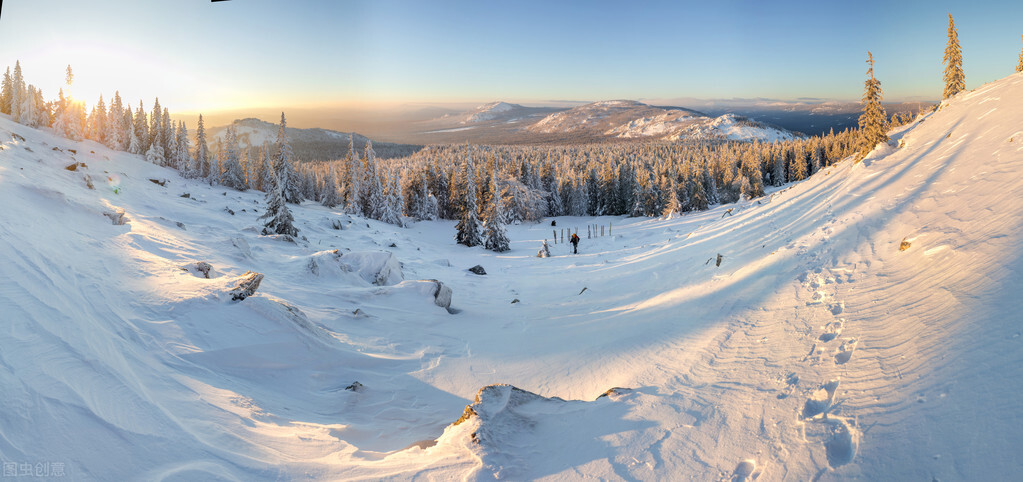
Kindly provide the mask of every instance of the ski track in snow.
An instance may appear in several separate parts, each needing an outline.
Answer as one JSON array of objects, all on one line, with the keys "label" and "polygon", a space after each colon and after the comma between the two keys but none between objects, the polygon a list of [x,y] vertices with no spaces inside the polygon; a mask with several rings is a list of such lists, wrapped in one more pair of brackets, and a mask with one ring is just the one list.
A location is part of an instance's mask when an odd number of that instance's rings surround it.
[{"label": "ski track in snow", "polygon": [[[225,479],[230,480],[427,478],[768,480],[857,478],[898,480],[1013,479],[1019,468],[1015,452],[1023,439],[1010,417],[1022,410],[1018,369],[1023,361],[1016,295],[1023,291],[1023,177],[1023,112],[1011,107],[1023,100],[1023,77],[1018,74],[960,95],[891,135],[892,141],[857,163],[849,159],[759,199],[670,219],[558,218],[558,229],[543,223],[509,226],[513,251],[497,254],[452,244],[453,222],[420,223],[401,229],[332,212],[309,203],[293,210],[304,240],[295,245],[256,235],[262,196],[214,188],[90,142],[73,142],[0,119],[0,202],[9,207],[0,218],[0,327],[0,460],[63,462],[72,479]],[[335,262],[339,254],[392,251],[405,277],[379,286]],[[551,244],[553,258],[532,256],[551,230],[611,223],[613,235],[584,240],[576,257],[562,244]],[[505,382],[538,395],[492,400],[476,407],[494,411],[451,426],[482,386]],[[415,290],[413,280],[433,278],[454,289],[452,315]],[[267,274],[257,294],[241,302],[227,302],[223,293],[248,270]],[[180,268],[194,261],[210,261],[217,276],[206,280]],[[114,224],[105,213],[123,210],[125,224]],[[74,160],[89,165],[74,173],[63,169]],[[465,271],[477,263],[487,268],[486,277]],[[149,178],[170,179],[166,187],[151,184]],[[84,174],[94,179],[96,190],[85,188]],[[628,388],[595,400],[610,387]]]}]

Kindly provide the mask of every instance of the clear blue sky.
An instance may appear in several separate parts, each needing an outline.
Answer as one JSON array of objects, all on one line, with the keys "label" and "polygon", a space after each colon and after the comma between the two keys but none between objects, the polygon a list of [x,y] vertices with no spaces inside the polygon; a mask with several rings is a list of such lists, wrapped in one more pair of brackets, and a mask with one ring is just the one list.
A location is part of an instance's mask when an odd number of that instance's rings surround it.
[{"label": "clear blue sky", "polygon": [[507,101],[533,103],[561,100],[720,98],[820,98],[855,100],[861,96],[868,49],[877,59],[876,73],[889,100],[939,98],[942,87],[942,55],[946,40],[947,12],[954,14],[963,48],[968,89],[1014,72],[1023,33],[1023,1],[956,2],[710,1],[389,1],[181,0],[67,1],[45,0],[6,0],[0,18],[0,67],[21,60],[28,82],[39,86],[50,99],[63,84],[65,66],[71,63],[76,75],[73,94],[92,104],[101,92],[108,98],[117,89],[128,100],[146,99],[147,109],[156,95],[173,110],[212,110],[253,106],[361,106],[424,103]]}]

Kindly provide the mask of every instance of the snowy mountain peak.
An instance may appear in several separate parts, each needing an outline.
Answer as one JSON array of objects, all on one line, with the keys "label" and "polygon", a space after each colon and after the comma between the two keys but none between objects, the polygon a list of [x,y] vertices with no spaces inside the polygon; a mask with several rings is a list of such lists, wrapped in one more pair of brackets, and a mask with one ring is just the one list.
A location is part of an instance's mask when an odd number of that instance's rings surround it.
[{"label": "snowy mountain peak", "polygon": [[503,115],[514,111],[523,109],[523,106],[516,104],[511,104],[501,101],[480,105],[474,110],[467,114],[465,118],[461,121],[463,124],[483,122],[494,120]]},{"label": "snowy mountain peak", "polygon": [[767,126],[743,117],[727,114],[718,118],[712,118],[694,110],[666,107],[657,107],[630,100],[611,100],[592,103],[549,115],[527,128],[536,133],[588,133],[595,136],[614,137],[624,139],[642,138],[672,140],[724,140],[747,141],[759,140],[769,142],[795,139],[798,135],[783,129]]}]

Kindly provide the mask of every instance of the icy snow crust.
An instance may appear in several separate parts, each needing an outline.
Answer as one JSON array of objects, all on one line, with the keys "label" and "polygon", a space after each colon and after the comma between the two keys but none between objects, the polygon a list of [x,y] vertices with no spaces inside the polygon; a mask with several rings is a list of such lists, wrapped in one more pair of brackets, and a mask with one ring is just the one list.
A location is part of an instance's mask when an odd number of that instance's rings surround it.
[{"label": "icy snow crust", "polygon": [[[1017,74],[958,96],[916,123],[892,133],[892,146],[882,146],[858,164],[848,160],[758,200],[672,219],[558,218],[558,228],[611,223],[611,236],[581,240],[579,256],[552,240],[550,223],[511,226],[512,251],[500,254],[453,244],[453,222],[417,223],[407,230],[341,215],[311,203],[293,209],[303,239],[293,244],[256,235],[262,196],[208,186],[91,142],[76,143],[0,119],[0,327],[0,460],[17,463],[60,462],[70,480],[156,480],[403,479],[728,479],[1009,480],[1018,478],[1023,352],[1018,301],[1023,285],[1023,77]],[[247,270],[266,275],[255,295],[236,303],[223,294]],[[451,312],[433,302],[434,286],[422,279],[437,279],[453,289]],[[181,267],[204,260],[215,269],[209,280]],[[533,256],[544,239],[551,241],[551,258]],[[465,271],[478,263],[486,268],[485,277]],[[73,172],[63,169],[76,160],[89,166]],[[380,278],[369,264],[390,270]],[[170,179],[163,188],[147,179]]]}]

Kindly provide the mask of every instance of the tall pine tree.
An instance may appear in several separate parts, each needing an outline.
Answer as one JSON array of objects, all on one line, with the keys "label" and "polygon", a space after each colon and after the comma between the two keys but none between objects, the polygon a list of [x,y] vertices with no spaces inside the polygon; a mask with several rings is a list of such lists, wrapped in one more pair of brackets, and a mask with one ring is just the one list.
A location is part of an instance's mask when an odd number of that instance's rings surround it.
[{"label": "tall pine tree", "polygon": [[195,150],[193,156],[196,168],[196,173],[199,178],[208,179],[213,175],[212,163],[202,114],[200,114],[196,134],[196,139]]},{"label": "tall pine tree", "polygon": [[965,90],[965,79],[962,64],[962,54],[958,39],[958,33],[953,18],[949,12],[948,39],[943,62],[947,65],[944,74],[945,88],[944,90],[943,99],[947,99],[964,90]]},{"label": "tall pine tree", "polygon": [[11,118],[16,122],[21,122],[21,106],[26,92],[26,88],[20,65],[20,61],[16,61],[16,63],[12,79],[12,88],[10,110]]},{"label": "tall pine tree", "polygon": [[119,91],[115,91],[115,95],[108,112],[108,122],[109,134],[107,138],[107,146],[115,150],[126,150],[128,140],[127,131],[125,127],[124,120],[125,115],[123,103],[119,95]]},{"label": "tall pine tree", "polygon": [[510,243],[504,225],[504,214],[503,210],[500,190],[496,180],[496,169],[492,170],[488,181],[489,187],[488,191],[491,193],[490,200],[485,209],[483,219],[483,244],[486,249],[498,252],[503,252],[510,249]]},{"label": "tall pine tree", "polygon": [[[13,80],[11,76],[10,68],[8,65],[2,81],[2,85],[0,85],[0,112],[7,114],[11,114],[11,104],[13,89]],[[1021,56],[1021,61],[1023,61],[1023,56]]]},{"label": "tall pine tree", "polygon": [[[1016,68],[1016,72],[1023,72],[1023,51],[1022,49],[1019,58],[1018,63]],[[1021,35],[1021,39],[1023,39],[1023,35]]]},{"label": "tall pine tree", "polygon": [[184,121],[181,121],[176,132],[176,156],[175,160],[176,168],[187,177],[197,177],[197,168],[193,164],[189,143],[187,129]]},{"label": "tall pine tree", "polygon": [[479,245],[483,242],[480,230],[480,224],[478,215],[477,192],[475,177],[475,169],[473,165],[471,151],[467,142],[466,147],[466,155],[459,184],[464,190],[460,207],[459,220],[456,226],[457,231],[455,237],[456,242],[470,247]]},{"label": "tall pine tree", "polygon": [[245,181],[245,176],[240,163],[240,158],[236,131],[233,125],[227,127],[225,138],[225,145],[223,163],[223,171],[220,175],[220,183],[225,186],[236,190],[243,191],[247,188]]},{"label": "tall pine tree", "polygon": [[362,208],[362,180],[364,173],[361,167],[361,162],[358,154],[354,146],[353,132],[349,140],[349,152],[347,159],[348,166],[347,171],[349,174],[346,180],[346,189],[345,193],[346,201],[346,208],[349,213],[358,216],[366,215]]},{"label": "tall pine tree", "polygon": [[378,174],[374,151],[371,142],[367,139],[363,160],[363,181],[362,208],[364,215],[372,219],[382,220],[384,213],[384,189],[380,175]]},{"label": "tall pine tree", "polygon": [[282,185],[276,172],[271,167],[271,171],[268,177],[269,182],[269,186],[266,191],[265,197],[267,205],[266,212],[258,219],[266,219],[262,233],[265,235],[283,235],[287,237],[295,237],[298,233],[298,229],[294,227],[294,220],[290,211],[287,206]]},{"label": "tall pine tree", "polygon": [[329,162],[327,177],[325,179],[322,197],[322,204],[327,207],[333,208],[343,203],[343,200],[338,188],[338,183],[335,162]]},{"label": "tall pine tree", "polygon": [[300,190],[300,180],[291,162],[293,155],[289,140],[286,131],[286,121],[284,112],[282,112],[275,148],[275,156],[273,164],[273,169],[278,179],[282,193],[286,202],[296,204],[300,204],[302,200],[302,196]]},{"label": "tall pine tree", "polygon": [[887,115],[881,104],[882,95],[881,84],[874,76],[873,70],[874,62],[872,55],[868,50],[868,61],[869,67],[867,73],[870,77],[865,83],[865,92],[862,99],[863,107],[859,122],[861,140],[860,157],[864,157],[868,153],[879,143],[888,141]]},{"label": "tall pine tree", "polygon": [[140,154],[145,155],[149,147],[148,141],[149,137],[147,115],[141,100],[135,114],[133,130],[133,136],[129,150],[132,154]]}]

